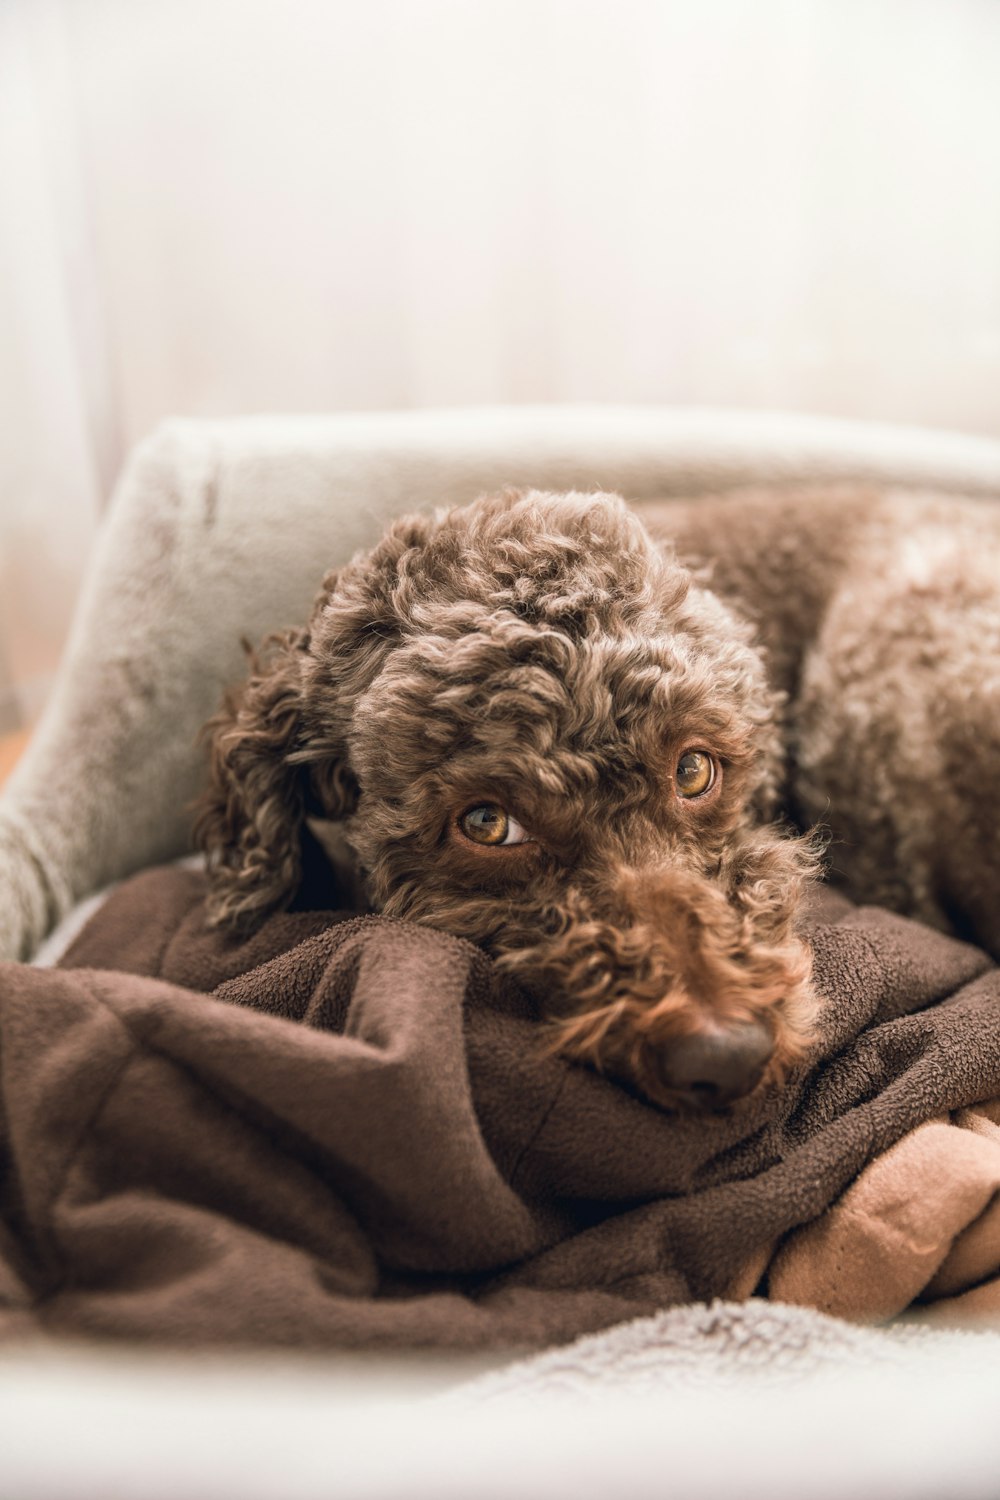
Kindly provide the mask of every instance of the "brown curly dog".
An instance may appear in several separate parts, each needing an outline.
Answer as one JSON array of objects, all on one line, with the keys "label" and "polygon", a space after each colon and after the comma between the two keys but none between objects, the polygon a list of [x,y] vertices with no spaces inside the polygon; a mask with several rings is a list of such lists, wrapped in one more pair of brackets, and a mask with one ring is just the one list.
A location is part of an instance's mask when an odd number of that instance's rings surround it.
[{"label": "brown curly dog", "polygon": [[775,820],[831,829],[834,866],[856,898],[877,901],[970,936],[1000,954],[1000,506],[866,493],[855,487],[644,506],[641,517],[613,495],[506,492],[457,510],[400,518],[373,550],[326,577],[307,626],[270,638],[247,680],[210,723],[211,777],[196,833],[209,858],[212,921],[241,929],[288,903],[300,882],[304,820],[336,820],[357,863],[371,908],[472,939],[537,996],[559,1050],[627,1080],[664,1106],[723,1105],[781,1074],[807,1050],[816,1014],[808,953],[795,919],[817,863],[813,839]]}]

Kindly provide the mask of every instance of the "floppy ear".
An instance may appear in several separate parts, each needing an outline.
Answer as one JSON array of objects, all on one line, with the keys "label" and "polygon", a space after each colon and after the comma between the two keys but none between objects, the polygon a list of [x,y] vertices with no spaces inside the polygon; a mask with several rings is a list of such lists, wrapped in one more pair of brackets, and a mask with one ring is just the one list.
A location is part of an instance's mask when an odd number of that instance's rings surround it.
[{"label": "floppy ear", "polygon": [[292,629],[268,638],[258,658],[251,653],[251,673],[242,687],[229,694],[203,732],[210,746],[210,783],[200,802],[194,828],[195,843],[207,853],[210,884],[208,915],[210,923],[245,931],[290,901],[301,881],[303,823],[308,815],[336,821],[353,811],[359,797],[344,738],[358,696],[368,688],[399,636],[399,619],[420,595],[420,586],[407,576],[402,559],[421,548],[435,525],[432,518],[410,514],[392,523],[376,548],[325,576],[306,629]]},{"label": "floppy ear", "polygon": [[245,684],[230,693],[203,731],[210,750],[209,785],[201,800],[194,827],[194,842],[207,853],[210,884],[208,911],[209,923],[246,931],[273,910],[286,906],[300,883],[302,823],[307,813],[321,810],[326,817],[343,815],[352,803],[357,790],[342,760],[327,746],[321,756],[307,731],[304,710],[305,675],[310,641],[309,631],[298,629],[271,636],[258,656],[251,654],[251,672]]}]

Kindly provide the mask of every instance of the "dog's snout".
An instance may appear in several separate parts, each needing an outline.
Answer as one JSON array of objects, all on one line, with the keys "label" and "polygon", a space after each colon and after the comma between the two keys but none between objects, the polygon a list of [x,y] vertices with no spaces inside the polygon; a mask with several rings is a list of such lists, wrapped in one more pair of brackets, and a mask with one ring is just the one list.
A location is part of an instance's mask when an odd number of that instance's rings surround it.
[{"label": "dog's snout", "polygon": [[749,1093],[760,1079],[773,1050],[773,1038],[768,1029],[759,1022],[746,1022],[726,1029],[701,1032],[679,1038],[671,1045],[663,1066],[663,1077],[668,1086],[690,1104],[711,1108],[727,1104]]}]

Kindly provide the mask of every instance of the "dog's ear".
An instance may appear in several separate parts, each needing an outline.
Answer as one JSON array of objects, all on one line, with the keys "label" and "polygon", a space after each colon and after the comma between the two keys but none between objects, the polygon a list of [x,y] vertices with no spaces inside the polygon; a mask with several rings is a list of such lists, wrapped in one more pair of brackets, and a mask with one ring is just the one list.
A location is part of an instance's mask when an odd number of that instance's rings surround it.
[{"label": "dog's ear", "polygon": [[272,911],[288,903],[300,882],[302,825],[306,815],[319,809],[329,818],[348,812],[357,792],[349,772],[336,753],[318,757],[305,725],[304,692],[310,632],[293,629],[268,638],[259,655],[251,653],[251,671],[243,685],[229,693],[202,733],[209,746],[209,784],[197,809],[193,839],[207,854],[210,885],[208,911],[209,923],[246,931]]},{"label": "dog's ear", "polygon": [[257,656],[251,654],[251,672],[243,685],[229,694],[202,734],[210,746],[210,783],[199,804],[194,827],[195,843],[207,853],[210,883],[209,922],[245,931],[288,903],[300,884],[303,823],[309,815],[336,822],[354,811],[359,793],[344,739],[358,697],[366,692],[399,639],[400,621],[421,603],[423,584],[410,576],[405,558],[418,552],[434,529],[434,518],[411,514],[395,521],[372,551],[327,574],[314,603],[308,627],[270,636]]}]

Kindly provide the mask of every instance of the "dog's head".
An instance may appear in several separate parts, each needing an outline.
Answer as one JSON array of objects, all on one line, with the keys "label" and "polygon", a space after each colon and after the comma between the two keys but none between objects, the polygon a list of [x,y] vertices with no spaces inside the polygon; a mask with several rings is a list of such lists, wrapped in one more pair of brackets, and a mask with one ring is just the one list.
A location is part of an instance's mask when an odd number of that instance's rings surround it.
[{"label": "dog's head", "polygon": [[807,951],[792,931],[796,906],[813,864],[809,846],[767,827],[781,770],[774,698],[746,628],[680,564],[651,541],[640,521],[616,496],[508,492],[455,511],[400,519],[374,549],[326,578],[307,627],[272,639],[248,679],[211,722],[211,784],[198,821],[198,838],[210,857],[212,919],[245,928],[288,901],[299,883],[301,823],[309,815],[341,821],[376,910],[441,928],[480,944],[542,999],[555,1048],[630,1080],[662,1104],[726,1103],[801,1056],[814,1014]]}]

